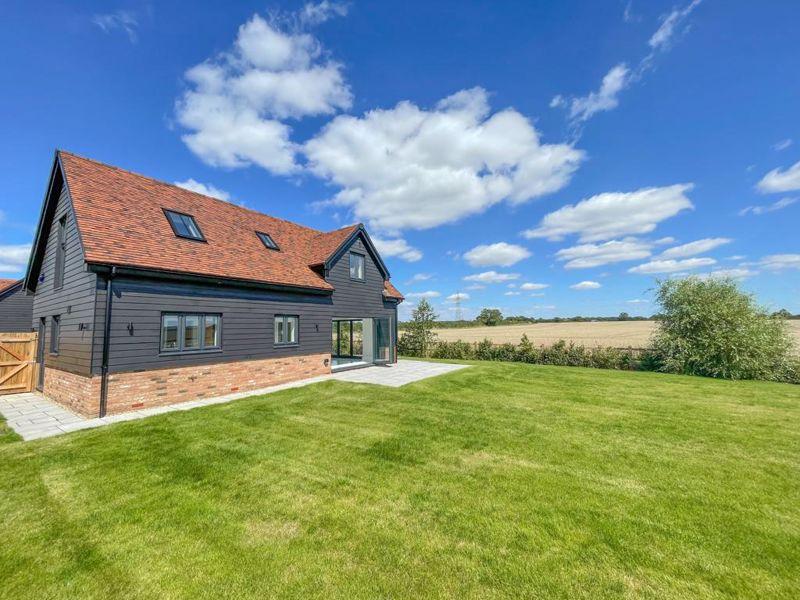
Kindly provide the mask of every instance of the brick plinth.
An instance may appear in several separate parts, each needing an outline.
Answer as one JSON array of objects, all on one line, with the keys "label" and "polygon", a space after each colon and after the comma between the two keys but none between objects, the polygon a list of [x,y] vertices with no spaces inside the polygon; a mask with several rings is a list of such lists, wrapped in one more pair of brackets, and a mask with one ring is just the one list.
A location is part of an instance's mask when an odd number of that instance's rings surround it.
[{"label": "brick plinth", "polygon": [[[218,364],[110,374],[108,384],[107,414],[116,414],[144,408],[151,408],[239,392],[244,392],[330,373],[330,353],[304,356],[222,363]],[[86,416],[96,416],[99,412],[100,376],[88,378],[48,368],[45,375],[45,395],[65,406]]]}]

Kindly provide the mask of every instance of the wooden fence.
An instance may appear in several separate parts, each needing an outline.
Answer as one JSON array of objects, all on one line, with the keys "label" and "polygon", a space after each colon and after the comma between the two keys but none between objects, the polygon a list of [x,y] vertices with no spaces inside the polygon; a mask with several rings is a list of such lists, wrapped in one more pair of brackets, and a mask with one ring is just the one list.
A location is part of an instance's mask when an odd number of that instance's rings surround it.
[{"label": "wooden fence", "polygon": [[37,333],[0,333],[0,395],[33,391],[37,366],[35,361],[37,342]]}]

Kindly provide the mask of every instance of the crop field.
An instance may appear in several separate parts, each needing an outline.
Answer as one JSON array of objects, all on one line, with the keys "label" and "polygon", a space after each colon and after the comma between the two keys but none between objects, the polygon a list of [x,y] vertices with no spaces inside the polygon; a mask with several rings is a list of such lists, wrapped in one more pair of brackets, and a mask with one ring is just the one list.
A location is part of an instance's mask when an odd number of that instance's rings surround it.
[{"label": "crop field", "polygon": [[[477,342],[487,338],[496,343],[518,343],[525,333],[533,344],[548,346],[562,339],[566,341],[587,346],[598,346],[643,348],[648,345],[648,341],[656,326],[655,321],[613,321],[611,322],[579,322],[526,324],[485,327],[435,329],[439,339],[443,341],[456,341]],[[800,347],[800,321],[792,320],[789,325]]]}]

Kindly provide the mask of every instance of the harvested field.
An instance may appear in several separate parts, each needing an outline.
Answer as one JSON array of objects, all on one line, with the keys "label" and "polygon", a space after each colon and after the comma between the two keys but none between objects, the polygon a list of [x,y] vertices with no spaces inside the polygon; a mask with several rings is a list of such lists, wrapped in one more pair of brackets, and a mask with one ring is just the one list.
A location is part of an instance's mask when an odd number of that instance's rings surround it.
[{"label": "harvested field", "polygon": [[[586,346],[607,346],[621,348],[631,347],[636,348],[646,347],[649,339],[656,326],[655,321],[629,321],[621,322],[582,322],[526,324],[488,327],[435,329],[440,340],[476,342],[488,338],[495,343],[518,343],[524,332],[535,346],[550,345],[562,339]],[[789,322],[790,328],[800,346],[800,321],[795,320]]]}]

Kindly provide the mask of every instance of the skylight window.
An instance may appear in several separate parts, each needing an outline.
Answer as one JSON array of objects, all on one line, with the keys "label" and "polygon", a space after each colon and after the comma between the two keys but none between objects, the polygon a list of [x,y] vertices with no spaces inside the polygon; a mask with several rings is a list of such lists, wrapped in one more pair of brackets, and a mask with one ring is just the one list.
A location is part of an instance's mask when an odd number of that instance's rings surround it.
[{"label": "skylight window", "polygon": [[165,209],[164,212],[176,236],[183,238],[202,241],[206,241],[193,216]]},{"label": "skylight window", "polygon": [[271,237],[271,236],[265,233],[261,232],[256,232],[256,234],[265,246],[267,248],[273,250],[279,250],[279,247]]}]

